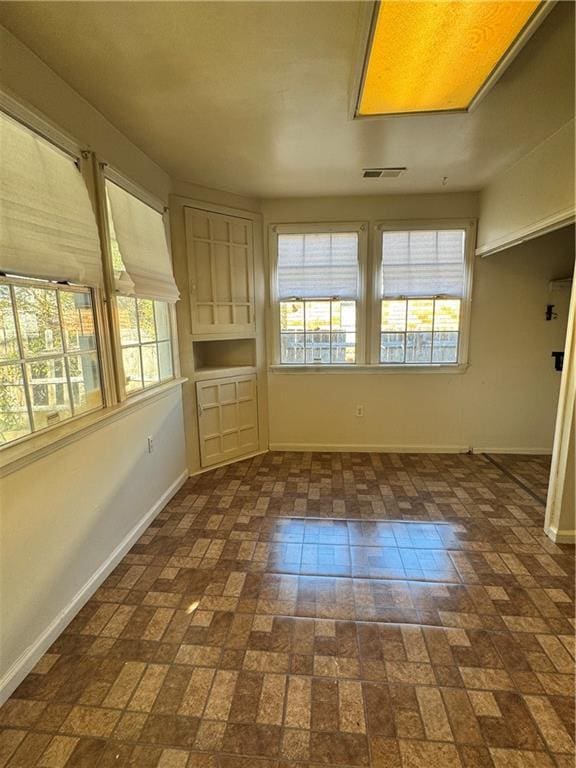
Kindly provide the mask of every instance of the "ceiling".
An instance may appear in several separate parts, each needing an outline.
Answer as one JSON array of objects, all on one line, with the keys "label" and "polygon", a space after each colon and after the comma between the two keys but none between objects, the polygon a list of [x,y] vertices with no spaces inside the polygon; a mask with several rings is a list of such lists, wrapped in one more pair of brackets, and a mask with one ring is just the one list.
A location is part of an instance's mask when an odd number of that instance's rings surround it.
[{"label": "ceiling", "polygon": [[[560,1],[490,93],[473,113],[350,120],[349,115],[353,81],[359,58],[358,40],[365,4],[361,2],[1,2],[0,23],[6,27],[175,179],[257,197],[268,197],[430,192],[481,188],[494,174],[528,152],[574,116],[574,3]],[[375,166],[407,166],[409,171],[398,179],[362,179],[361,168]]]}]

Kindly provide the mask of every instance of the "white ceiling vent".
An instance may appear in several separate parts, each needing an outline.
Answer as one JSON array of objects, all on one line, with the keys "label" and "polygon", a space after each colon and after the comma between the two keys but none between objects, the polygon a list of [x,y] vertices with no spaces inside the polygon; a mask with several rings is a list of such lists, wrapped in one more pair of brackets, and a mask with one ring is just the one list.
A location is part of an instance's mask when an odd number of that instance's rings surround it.
[{"label": "white ceiling vent", "polygon": [[363,169],[363,178],[396,178],[406,171],[407,167],[386,167],[382,168],[367,168]]}]

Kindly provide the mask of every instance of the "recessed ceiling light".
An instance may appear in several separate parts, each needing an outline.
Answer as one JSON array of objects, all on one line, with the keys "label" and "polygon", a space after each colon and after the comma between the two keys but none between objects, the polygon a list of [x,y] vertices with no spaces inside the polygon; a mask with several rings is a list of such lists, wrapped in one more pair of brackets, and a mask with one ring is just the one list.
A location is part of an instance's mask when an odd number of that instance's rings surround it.
[{"label": "recessed ceiling light", "polygon": [[383,0],[376,7],[370,32],[356,112],[356,116],[422,113],[469,110],[494,83],[554,4],[551,0],[507,0],[503,2],[485,2],[477,0],[447,0],[440,2]]}]

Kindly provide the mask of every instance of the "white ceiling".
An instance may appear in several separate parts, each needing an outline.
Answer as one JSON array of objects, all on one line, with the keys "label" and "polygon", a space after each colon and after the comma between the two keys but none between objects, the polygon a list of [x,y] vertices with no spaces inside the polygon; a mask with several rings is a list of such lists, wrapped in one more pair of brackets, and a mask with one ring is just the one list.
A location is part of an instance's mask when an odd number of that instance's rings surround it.
[{"label": "white ceiling", "polygon": [[[0,2],[0,21],[175,179],[259,197],[427,192],[481,188],[491,177],[566,123],[574,114],[574,3],[560,1],[496,86],[472,114],[349,120],[352,83],[358,56],[358,36],[363,2],[280,2]],[[408,172],[398,179],[365,180],[360,177],[363,166],[408,166]],[[443,176],[449,177],[446,188],[440,184]]]}]

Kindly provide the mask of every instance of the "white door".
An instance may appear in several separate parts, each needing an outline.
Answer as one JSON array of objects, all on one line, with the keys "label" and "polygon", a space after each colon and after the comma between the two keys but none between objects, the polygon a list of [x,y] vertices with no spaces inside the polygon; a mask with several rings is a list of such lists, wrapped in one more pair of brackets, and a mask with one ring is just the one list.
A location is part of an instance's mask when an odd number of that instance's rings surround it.
[{"label": "white door", "polygon": [[254,452],[258,449],[258,429],[256,375],[243,376],[209,380],[196,383],[201,461],[201,465],[205,467]]},{"label": "white door", "polygon": [[254,301],[253,244],[252,221],[193,208],[185,207],[185,214],[188,267],[189,272],[192,334],[199,335],[231,332],[237,334],[255,332]]}]

